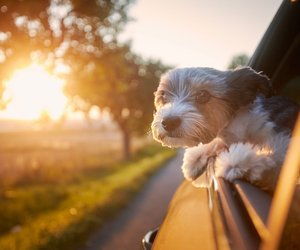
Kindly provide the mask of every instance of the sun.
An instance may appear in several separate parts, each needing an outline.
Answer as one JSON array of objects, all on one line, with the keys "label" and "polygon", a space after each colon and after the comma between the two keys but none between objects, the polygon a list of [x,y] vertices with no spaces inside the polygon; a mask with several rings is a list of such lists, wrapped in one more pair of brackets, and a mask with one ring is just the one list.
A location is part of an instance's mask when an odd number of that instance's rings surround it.
[{"label": "sun", "polygon": [[38,120],[45,112],[53,119],[58,119],[63,113],[67,104],[67,99],[63,92],[64,81],[50,74],[40,65],[33,64],[33,65],[15,72],[11,79],[5,82],[5,89],[4,96],[10,101],[6,109],[1,112],[1,117],[5,118],[27,120]]}]

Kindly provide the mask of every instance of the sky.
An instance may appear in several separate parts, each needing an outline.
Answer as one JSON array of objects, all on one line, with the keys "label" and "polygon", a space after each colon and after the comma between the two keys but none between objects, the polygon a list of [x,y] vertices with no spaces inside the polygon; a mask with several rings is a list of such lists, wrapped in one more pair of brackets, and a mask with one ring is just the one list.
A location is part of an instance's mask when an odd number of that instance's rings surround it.
[{"label": "sky", "polygon": [[120,37],[123,41],[132,40],[133,50],[144,57],[160,59],[165,63],[177,67],[212,67],[223,70],[226,69],[232,57],[237,54],[244,53],[251,56],[271,21],[282,1],[280,0],[252,0],[250,1],[242,0],[160,0],[137,0],[130,9],[129,14],[134,20],[127,24],[124,32]]}]

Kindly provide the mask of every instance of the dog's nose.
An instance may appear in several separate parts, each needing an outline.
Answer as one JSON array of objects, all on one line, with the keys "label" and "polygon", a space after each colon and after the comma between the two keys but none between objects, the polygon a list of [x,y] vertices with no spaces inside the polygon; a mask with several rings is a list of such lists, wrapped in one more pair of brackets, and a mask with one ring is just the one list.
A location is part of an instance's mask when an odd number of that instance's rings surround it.
[{"label": "dog's nose", "polygon": [[181,125],[181,121],[180,117],[175,116],[173,117],[167,117],[163,119],[162,124],[163,128],[167,131],[169,132],[174,130],[179,127],[180,123]]}]

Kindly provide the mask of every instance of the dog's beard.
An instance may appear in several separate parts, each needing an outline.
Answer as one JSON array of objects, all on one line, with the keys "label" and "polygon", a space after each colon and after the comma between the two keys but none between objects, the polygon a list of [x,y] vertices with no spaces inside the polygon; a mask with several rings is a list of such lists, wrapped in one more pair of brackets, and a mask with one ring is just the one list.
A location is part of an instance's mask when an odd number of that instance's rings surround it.
[{"label": "dog's beard", "polygon": [[159,110],[154,117],[152,124],[152,132],[154,139],[161,143],[163,146],[174,147],[190,147],[198,145],[200,143],[207,143],[212,140],[215,136],[211,131],[207,122],[201,114],[195,110],[181,113],[183,114],[178,114],[182,121],[180,126],[174,130],[169,132],[164,129],[161,123],[164,116],[164,112]]}]

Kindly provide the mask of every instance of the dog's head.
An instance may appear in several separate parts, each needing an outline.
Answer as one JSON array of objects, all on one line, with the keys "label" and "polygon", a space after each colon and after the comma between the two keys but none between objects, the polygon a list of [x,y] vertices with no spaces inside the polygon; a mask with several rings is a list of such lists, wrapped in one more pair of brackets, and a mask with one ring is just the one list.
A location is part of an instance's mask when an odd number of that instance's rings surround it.
[{"label": "dog's head", "polygon": [[154,116],[152,124],[152,131],[154,139],[169,147],[189,147],[194,146],[200,143],[207,143],[215,137],[220,129],[224,127],[232,116],[239,108],[252,102],[259,93],[267,96],[271,94],[271,88],[269,79],[265,76],[260,74],[249,68],[243,68],[232,71],[221,71],[210,68],[183,68],[172,70],[163,75],[155,95],[155,106],[157,111]]}]

